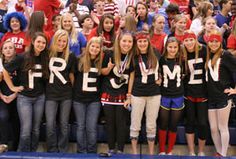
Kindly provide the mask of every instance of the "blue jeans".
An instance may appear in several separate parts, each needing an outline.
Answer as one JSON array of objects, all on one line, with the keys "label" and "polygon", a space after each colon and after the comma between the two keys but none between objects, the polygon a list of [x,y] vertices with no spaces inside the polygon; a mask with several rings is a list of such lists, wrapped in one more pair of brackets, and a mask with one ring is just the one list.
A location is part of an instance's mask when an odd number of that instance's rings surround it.
[{"label": "blue jeans", "polygon": [[19,94],[17,100],[17,109],[19,116],[21,128],[20,126],[20,139],[18,149],[18,151],[27,152],[33,151],[33,152],[37,150],[39,138],[39,132],[41,121],[43,115],[44,109],[45,100],[45,96],[44,94],[37,97],[29,97],[22,95]]},{"label": "blue jeans", "polygon": [[86,103],[75,102],[74,100],[73,105],[77,122],[77,152],[82,153],[96,153],[97,151],[97,144],[96,146],[97,138],[97,123],[100,110],[100,106],[101,106],[100,102],[95,102],[84,104]]},{"label": "blue jeans", "polygon": [[[47,146],[48,152],[67,152],[68,148],[69,140],[69,129],[68,127],[69,117],[71,109],[72,100],[70,99],[61,101],[46,100],[46,106],[45,110],[46,118],[47,140]],[[57,111],[59,107],[59,125],[60,131],[59,129],[59,133],[57,136],[56,125],[56,121]]]}]

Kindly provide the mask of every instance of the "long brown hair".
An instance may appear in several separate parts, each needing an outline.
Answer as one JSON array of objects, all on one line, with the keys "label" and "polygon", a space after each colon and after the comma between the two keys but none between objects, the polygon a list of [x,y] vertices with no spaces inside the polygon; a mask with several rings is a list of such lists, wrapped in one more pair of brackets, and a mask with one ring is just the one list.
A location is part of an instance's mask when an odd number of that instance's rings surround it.
[{"label": "long brown hair", "polygon": [[79,71],[84,72],[89,72],[89,71],[91,67],[91,56],[89,50],[92,43],[96,43],[100,44],[100,52],[97,56],[94,61],[95,65],[95,66],[98,70],[98,73],[101,74],[102,62],[102,41],[101,37],[95,37],[91,38],[87,44],[85,51],[83,52],[79,58],[78,69]]},{"label": "long brown hair", "polygon": [[45,23],[44,14],[44,12],[40,11],[37,11],[33,12],[30,18],[28,30],[26,34],[26,37],[29,38],[33,37],[36,31],[37,32],[43,32],[43,27]]},{"label": "long brown hair", "polygon": [[[219,58],[221,57],[223,51],[223,47],[221,42],[219,49],[218,47],[218,49],[214,54],[212,60],[211,57],[211,53],[212,54],[210,49],[207,43],[207,54],[206,59],[205,68],[208,69],[208,63],[210,59],[211,59],[211,67],[212,66],[214,66]],[[215,29],[216,30],[212,30],[210,34],[211,35],[218,35],[222,36],[222,35],[219,31]]]},{"label": "long brown hair", "polygon": [[30,70],[35,71],[35,57],[34,59],[35,54],[33,42],[37,39],[37,37],[41,36],[42,37],[46,40],[46,44],[45,48],[40,54],[42,69],[42,73],[44,78],[48,79],[49,75],[48,66],[49,61],[47,45],[48,43],[47,38],[44,33],[40,32],[36,32],[33,37],[30,45],[29,52],[28,50],[25,54],[25,59],[24,63],[23,68],[24,71],[28,71]]},{"label": "long brown hair", "polygon": [[[158,61],[157,57],[154,52],[154,50],[150,42],[150,38],[147,38],[148,42],[147,54],[148,60],[149,65],[150,63],[150,68],[155,69],[158,63]],[[134,54],[139,55],[141,54],[139,48],[138,50],[137,41],[139,40],[135,39],[135,51],[136,53]],[[140,31],[136,33],[136,37],[138,34],[144,34],[148,36],[149,34],[148,32],[144,31]]]}]

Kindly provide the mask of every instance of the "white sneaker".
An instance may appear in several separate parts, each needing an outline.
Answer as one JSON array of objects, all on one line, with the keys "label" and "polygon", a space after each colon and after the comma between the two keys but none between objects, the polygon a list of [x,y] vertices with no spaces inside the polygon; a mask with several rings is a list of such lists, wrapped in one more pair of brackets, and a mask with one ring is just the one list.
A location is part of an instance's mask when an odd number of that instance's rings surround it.
[{"label": "white sneaker", "polygon": [[167,155],[173,155],[172,152],[168,152],[170,153],[167,153]]},{"label": "white sneaker", "polygon": [[159,155],[166,155],[166,153],[164,152],[160,152]]},{"label": "white sneaker", "polygon": [[199,151],[198,156],[205,156],[205,153],[204,152],[200,152]]},{"label": "white sneaker", "polygon": [[195,156],[197,155],[193,152],[191,152],[190,151],[189,156]]}]

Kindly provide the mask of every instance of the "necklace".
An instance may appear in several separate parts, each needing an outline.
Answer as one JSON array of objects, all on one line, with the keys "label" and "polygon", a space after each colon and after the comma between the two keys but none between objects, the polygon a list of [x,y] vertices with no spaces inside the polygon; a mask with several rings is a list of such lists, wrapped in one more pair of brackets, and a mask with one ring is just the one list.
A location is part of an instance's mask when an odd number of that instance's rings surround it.
[{"label": "necklace", "polygon": [[141,72],[142,72],[147,75],[150,71],[150,66],[148,63],[148,69],[146,69],[145,65],[141,56],[140,54],[139,56],[139,66],[141,70]]},{"label": "necklace", "polygon": [[127,65],[128,59],[128,53],[125,57],[124,61],[122,62],[121,66],[118,71],[119,74],[123,74],[123,72],[124,72]]}]

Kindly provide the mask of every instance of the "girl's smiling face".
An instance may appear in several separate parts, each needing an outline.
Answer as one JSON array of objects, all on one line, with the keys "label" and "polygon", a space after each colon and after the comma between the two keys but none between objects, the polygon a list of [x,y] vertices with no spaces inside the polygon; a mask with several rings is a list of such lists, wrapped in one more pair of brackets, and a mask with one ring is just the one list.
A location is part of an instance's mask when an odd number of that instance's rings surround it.
[{"label": "girl's smiling face", "polygon": [[132,49],[133,43],[133,37],[131,35],[127,34],[126,34],[122,36],[120,40],[120,44],[121,52],[123,53],[127,53]]},{"label": "girl's smiling face", "polygon": [[222,43],[216,40],[212,40],[214,41],[210,41],[209,40],[208,45],[212,53],[216,53],[214,52],[218,51],[219,47],[220,49],[221,44]]},{"label": "girl's smiling face", "polygon": [[181,32],[184,32],[186,29],[186,18],[181,18],[180,20],[176,22],[175,27],[175,28]]},{"label": "girl's smiling face", "polygon": [[194,51],[196,42],[196,39],[192,38],[186,38],[183,42],[184,45],[189,52],[190,52]]},{"label": "girl's smiling face", "polygon": [[67,31],[70,32],[72,28],[73,18],[72,20],[71,16],[65,16],[62,20],[62,28]]},{"label": "girl's smiling face", "polygon": [[143,53],[143,54],[147,53],[149,42],[148,44],[148,39],[141,39],[137,40],[137,46],[141,53]]},{"label": "girl's smiling face", "polygon": [[57,43],[57,52],[63,52],[67,45],[68,41],[67,37],[65,36],[60,36],[62,37],[58,38]]},{"label": "girl's smiling face", "polygon": [[174,59],[172,58],[176,58],[176,56],[179,50],[179,46],[177,42],[169,42],[167,45],[167,58]]},{"label": "girl's smiling face", "polygon": [[35,40],[34,42],[33,40],[34,50],[37,55],[39,55],[46,47],[46,39],[44,37],[40,36],[38,36]]},{"label": "girl's smiling face", "polygon": [[95,59],[99,54],[101,50],[101,45],[99,43],[95,42],[91,43],[89,47],[89,51],[91,58],[91,59]]},{"label": "girl's smiling face", "polygon": [[17,18],[13,17],[12,17],[10,21],[10,26],[13,32],[19,32],[20,30],[20,22]]}]

